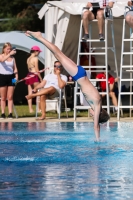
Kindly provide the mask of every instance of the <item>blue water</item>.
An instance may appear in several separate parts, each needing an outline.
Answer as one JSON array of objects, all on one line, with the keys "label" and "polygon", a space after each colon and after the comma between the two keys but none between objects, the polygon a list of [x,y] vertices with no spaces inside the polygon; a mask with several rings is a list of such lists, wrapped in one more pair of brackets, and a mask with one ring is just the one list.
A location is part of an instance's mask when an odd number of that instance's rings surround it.
[{"label": "blue water", "polygon": [[5,200],[28,200],[32,199],[39,200],[48,199],[67,200],[71,199],[72,200],[84,199],[91,200],[120,200],[133,199],[133,123],[126,123],[122,122],[110,123],[101,126],[101,143],[94,143],[94,138],[93,123],[81,122],[68,123],[63,122],[47,123],[49,122],[25,123],[1,122],[0,125],[0,199]]}]

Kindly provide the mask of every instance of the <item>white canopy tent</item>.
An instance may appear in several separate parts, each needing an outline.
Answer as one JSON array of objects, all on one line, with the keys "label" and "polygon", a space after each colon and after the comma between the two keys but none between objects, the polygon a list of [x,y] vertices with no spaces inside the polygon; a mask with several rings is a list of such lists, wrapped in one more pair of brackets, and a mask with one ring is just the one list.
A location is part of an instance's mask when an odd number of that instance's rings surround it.
[{"label": "white canopy tent", "polygon": [[[50,8],[51,7],[57,7],[63,11],[73,15],[81,15],[82,8],[86,6],[86,3],[90,1],[91,2],[97,2],[94,0],[64,0],[60,1],[48,1],[41,9],[38,13],[40,20]],[[113,9],[113,15],[114,17],[118,17],[122,15],[123,15],[125,6],[127,5],[127,0],[116,0],[115,4],[114,5],[112,11]],[[61,12],[60,15],[57,15],[61,17]]]},{"label": "white canopy tent", "polygon": [[16,48],[16,49],[24,51],[29,53],[32,46],[37,45],[39,46],[42,51],[39,55],[39,59],[44,65],[45,63],[45,58],[44,60],[45,54],[45,50],[44,52],[45,48],[43,44],[42,46],[42,44],[27,37],[25,35],[23,32],[13,31],[9,32],[0,32],[0,53],[1,51],[3,46],[6,42],[10,42],[12,46],[15,46]]},{"label": "white canopy tent", "polygon": [[[89,0],[66,0],[62,1],[48,1],[42,8],[38,13],[39,18],[42,19],[45,15],[45,38],[56,45],[69,57],[74,61],[77,62],[77,53],[79,34],[79,30],[81,19],[81,14],[82,8],[87,5],[86,4]],[[124,17],[120,17],[124,14],[125,6],[127,5],[127,1],[125,0],[119,0],[121,1],[116,1],[112,10],[113,11],[114,21],[114,28],[116,45],[116,49],[118,66],[120,65],[120,55],[121,46],[122,24],[122,18]],[[45,49],[45,65],[48,66],[52,66],[55,59],[51,52],[47,49]],[[111,66],[112,69],[114,65],[114,63],[112,57],[110,55],[109,63]],[[94,28],[94,34],[97,38],[97,24]],[[112,36],[110,34],[109,39],[109,44],[110,46]],[[101,61],[97,59],[98,63],[103,61]],[[107,32],[110,33],[110,31]]]}]

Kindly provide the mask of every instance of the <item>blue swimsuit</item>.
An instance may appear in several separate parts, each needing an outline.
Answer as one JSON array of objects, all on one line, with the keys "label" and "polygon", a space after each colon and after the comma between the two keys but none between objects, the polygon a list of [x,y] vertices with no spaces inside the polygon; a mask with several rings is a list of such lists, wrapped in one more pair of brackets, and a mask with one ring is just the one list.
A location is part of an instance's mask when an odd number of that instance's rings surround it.
[{"label": "blue swimsuit", "polygon": [[81,78],[87,76],[85,69],[81,66],[76,66],[78,67],[78,71],[76,75],[72,77],[74,81],[76,81]]}]

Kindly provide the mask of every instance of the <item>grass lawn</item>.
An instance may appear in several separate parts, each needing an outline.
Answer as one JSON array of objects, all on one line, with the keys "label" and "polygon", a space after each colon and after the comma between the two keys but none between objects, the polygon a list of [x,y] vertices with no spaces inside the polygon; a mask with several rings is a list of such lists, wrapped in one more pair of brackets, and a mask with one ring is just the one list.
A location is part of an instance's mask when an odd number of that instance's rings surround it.
[{"label": "grass lawn", "polygon": [[[33,105],[34,113],[29,113],[28,105],[17,105],[19,106],[15,106],[17,113],[19,117],[35,117],[35,113],[36,107],[37,106]],[[58,113],[57,115],[56,111],[51,111],[50,113],[50,111],[46,113],[46,117],[51,117],[58,118]],[[79,112],[78,110],[77,115],[79,117],[81,116],[86,117],[88,116],[88,112],[87,111],[83,111]],[[68,113],[68,117],[73,117],[73,113],[74,113],[73,111],[69,111]],[[62,111],[64,112],[61,112],[61,117],[63,117],[61,118],[66,117],[66,112]],[[38,113],[38,116],[42,115],[40,114],[42,113]],[[6,114],[7,112],[7,107],[6,109]]]},{"label": "grass lawn", "polygon": [[[35,113],[36,112],[30,114],[28,109],[28,105],[17,105],[15,106],[18,116],[21,117],[35,117]],[[87,110],[79,110],[81,111],[77,111],[77,117],[87,117],[88,115],[88,114]],[[52,117],[57,118],[58,116],[56,112],[54,111],[52,112],[48,112],[46,113],[46,117]],[[74,113],[73,111],[69,111],[68,113],[68,117],[73,117]],[[124,116],[122,117],[129,117],[129,112],[125,111],[124,112]],[[63,117],[61,118],[66,117],[66,112],[61,112],[61,117]],[[117,116],[111,113],[110,115],[111,117],[115,117]],[[6,108],[6,115],[8,115],[7,109],[7,105]],[[35,110],[35,105],[33,105],[33,108],[35,112]],[[38,113],[38,117],[39,116],[42,114]]]}]

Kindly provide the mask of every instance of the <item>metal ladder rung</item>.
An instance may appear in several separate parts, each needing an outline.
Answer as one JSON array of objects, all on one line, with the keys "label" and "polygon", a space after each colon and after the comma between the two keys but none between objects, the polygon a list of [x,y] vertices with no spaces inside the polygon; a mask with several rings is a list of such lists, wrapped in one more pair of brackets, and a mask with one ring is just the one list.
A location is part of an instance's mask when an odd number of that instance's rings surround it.
[{"label": "metal ladder rung", "polygon": [[[106,42],[105,38],[104,40],[94,39],[93,39],[88,39],[86,42]],[[80,40],[80,42],[85,42],[83,40]]]},{"label": "metal ladder rung", "polygon": [[133,108],[133,104],[132,106],[119,106],[119,108]]},{"label": "metal ladder rung", "polygon": [[129,65],[123,65],[120,67],[125,68],[133,68],[133,66]]},{"label": "metal ladder rung", "polygon": [[133,53],[133,52],[123,52],[123,55],[132,55]]},{"label": "metal ladder rung", "polygon": [[98,53],[100,52],[96,52],[94,53],[79,53],[79,55],[107,55],[105,54],[107,53],[103,52]]},{"label": "metal ladder rung", "polygon": [[122,41],[133,41],[133,37],[132,39],[125,39]]},{"label": "metal ladder rung", "polygon": [[[107,49],[104,47],[93,47],[93,50],[100,49]],[[108,51],[109,49],[113,50],[115,48],[111,47],[107,47]]]},{"label": "metal ladder rung", "polygon": [[106,81],[106,79],[90,79],[91,82],[97,82],[102,81]]},{"label": "metal ladder rung", "polygon": [[121,95],[128,95],[133,94],[133,92],[120,92]]},{"label": "metal ladder rung", "polygon": [[[91,72],[103,72],[102,68],[101,70],[91,70]],[[100,80],[100,79],[99,78],[99,80]]]},{"label": "metal ladder rung", "polygon": [[125,82],[128,81],[133,81],[133,79],[122,79],[120,80],[124,82],[125,80]]}]

